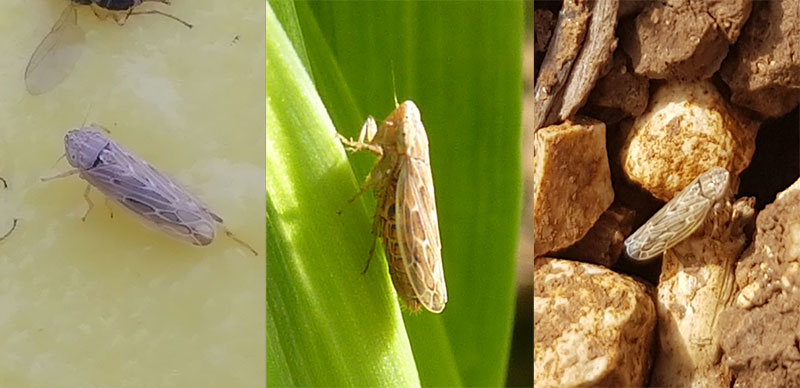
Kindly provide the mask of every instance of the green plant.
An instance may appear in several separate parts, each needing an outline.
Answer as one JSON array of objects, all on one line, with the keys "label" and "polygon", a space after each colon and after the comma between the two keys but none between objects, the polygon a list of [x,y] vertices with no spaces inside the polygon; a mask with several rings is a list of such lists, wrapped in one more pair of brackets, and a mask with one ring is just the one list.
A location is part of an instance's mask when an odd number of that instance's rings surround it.
[{"label": "green plant", "polygon": [[[519,218],[520,174],[522,2],[289,2],[275,0],[267,5],[267,346],[268,386],[500,386],[505,378],[514,302],[514,266]],[[419,107],[429,137],[449,301],[442,315],[401,313],[380,247],[366,275],[360,275],[372,241],[371,224],[375,201],[370,192],[350,206],[346,205],[376,160],[372,155],[353,155],[349,161],[334,135],[336,129],[346,136],[356,136],[364,119],[370,114],[380,121],[394,109],[392,72],[399,100],[412,99]]]}]

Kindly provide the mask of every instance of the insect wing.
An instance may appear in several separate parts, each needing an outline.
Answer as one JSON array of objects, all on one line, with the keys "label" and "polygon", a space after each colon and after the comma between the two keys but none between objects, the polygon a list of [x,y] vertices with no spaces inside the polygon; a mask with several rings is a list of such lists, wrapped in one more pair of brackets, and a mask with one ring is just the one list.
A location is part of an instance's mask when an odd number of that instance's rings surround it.
[{"label": "insect wing", "polygon": [[52,89],[65,79],[71,72],[81,55],[85,38],[84,32],[77,23],[77,11],[74,6],[68,5],[54,25],[51,30],[37,47],[30,59],[25,70],[25,81],[28,92],[33,95],[42,94]]},{"label": "insect wing", "polygon": [[431,312],[438,313],[442,311],[447,300],[447,293],[441,257],[441,246],[432,177],[430,166],[422,160],[407,158],[402,164],[397,187],[397,234],[402,258],[412,286],[420,302]]},{"label": "insect wing", "polygon": [[100,161],[95,167],[81,171],[81,175],[91,184],[120,204],[145,220],[146,224],[154,226],[172,236],[195,245],[209,245],[215,237],[216,225],[221,219],[209,211],[204,205],[171,179],[143,160],[133,155],[112,141],[107,148],[102,151],[99,157]]},{"label": "insect wing", "polygon": [[[625,240],[626,251],[629,256],[635,260],[645,260],[657,256],[678,243],[693,233],[703,222],[716,201],[723,195],[728,183],[728,176],[727,171],[720,169],[713,169],[697,178],[663,207],[633,234]],[[704,185],[712,187],[711,193],[704,193]]]}]

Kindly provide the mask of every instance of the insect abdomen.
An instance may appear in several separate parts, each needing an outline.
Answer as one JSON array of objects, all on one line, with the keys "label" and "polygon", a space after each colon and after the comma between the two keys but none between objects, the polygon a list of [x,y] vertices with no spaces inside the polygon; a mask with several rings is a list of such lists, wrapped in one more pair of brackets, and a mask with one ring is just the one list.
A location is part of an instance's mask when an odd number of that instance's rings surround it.
[{"label": "insect abdomen", "polygon": [[410,311],[415,312],[420,311],[421,305],[414,291],[404,264],[397,236],[395,209],[395,203],[396,179],[389,179],[391,183],[386,185],[384,189],[383,195],[379,196],[379,201],[377,209],[379,212],[382,240],[385,247],[386,257],[393,284],[399,296]]},{"label": "insect abdomen", "polygon": [[[134,7],[139,5],[142,1],[132,0],[93,0],[89,1],[104,9],[111,11],[126,11]],[[79,4],[86,4],[86,1],[80,1]]]}]

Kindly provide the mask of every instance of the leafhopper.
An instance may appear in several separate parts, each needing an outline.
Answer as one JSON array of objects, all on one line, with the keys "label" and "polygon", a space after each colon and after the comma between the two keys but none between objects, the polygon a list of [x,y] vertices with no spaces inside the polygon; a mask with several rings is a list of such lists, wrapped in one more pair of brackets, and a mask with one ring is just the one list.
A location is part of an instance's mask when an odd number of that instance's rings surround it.
[{"label": "leafhopper", "polygon": [[90,126],[68,131],[65,137],[65,147],[67,160],[74,169],[43,180],[48,180],[70,176],[76,174],[88,182],[84,196],[89,206],[83,217],[84,221],[94,204],[89,197],[90,189],[94,187],[111,199],[138,216],[146,225],[153,226],[173,237],[197,246],[208,246],[215,238],[217,228],[221,228],[226,235],[249,250],[255,255],[258,254],[250,245],[239,239],[222,224],[223,220],[200,201],[171,178],[153,167],[149,163],[130,152],[109,138],[96,127]]},{"label": "leafhopper", "polygon": [[[373,234],[382,238],[390,273],[395,289],[407,308],[413,312],[419,311],[422,306],[434,313],[441,313],[447,301],[447,293],[441,257],[441,246],[432,175],[430,165],[428,140],[417,106],[411,101],[404,101],[378,127],[373,117],[369,117],[364,124],[357,142],[337,135],[350,152],[367,150],[377,155],[378,160],[353,200],[369,189],[373,189],[378,202],[373,222]],[[374,238],[364,273],[374,253],[375,243]]]},{"label": "leafhopper", "polygon": [[686,238],[700,227],[715,203],[723,199],[728,191],[730,176],[729,172],[723,168],[712,168],[695,179],[630,236],[624,242],[627,254],[635,260],[641,261],[656,257]]}]

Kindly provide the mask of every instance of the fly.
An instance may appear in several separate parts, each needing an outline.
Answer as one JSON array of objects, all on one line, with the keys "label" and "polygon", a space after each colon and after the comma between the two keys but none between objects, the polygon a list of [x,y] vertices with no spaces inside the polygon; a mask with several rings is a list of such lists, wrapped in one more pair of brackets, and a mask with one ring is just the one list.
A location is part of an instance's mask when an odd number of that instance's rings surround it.
[{"label": "fly", "polygon": [[135,8],[145,2],[156,2],[169,5],[169,0],[71,0],[65,8],[49,32],[39,44],[32,55],[26,67],[25,74],[25,81],[28,92],[33,95],[38,95],[51,90],[64,80],[70,74],[81,55],[86,35],[77,22],[77,6],[91,6],[96,16],[102,19],[110,14],[119,25],[124,24],[131,15],[152,14],[163,15],[179,22],[191,29],[192,25],[174,16],[158,10],[135,11]]}]

